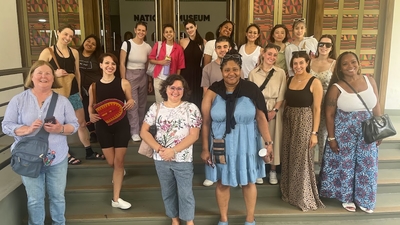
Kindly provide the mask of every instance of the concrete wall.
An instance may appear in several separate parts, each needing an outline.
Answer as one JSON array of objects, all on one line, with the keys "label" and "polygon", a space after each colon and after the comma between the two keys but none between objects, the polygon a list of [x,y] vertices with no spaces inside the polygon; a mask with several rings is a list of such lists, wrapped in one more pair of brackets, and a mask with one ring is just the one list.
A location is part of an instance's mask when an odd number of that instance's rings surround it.
[{"label": "concrete wall", "polygon": [[394,18],[393,22],[392,35],[390,55],[389,70],[389,76],[387,90],[386,98],[385,109],[396,110],[400,110],[400,99],[399,101],[400,93],[400,53],[399,55],[400,45],[399,39],[400,33],[400,29],[398,29],[400,18],[400,1],[395,1]]}]

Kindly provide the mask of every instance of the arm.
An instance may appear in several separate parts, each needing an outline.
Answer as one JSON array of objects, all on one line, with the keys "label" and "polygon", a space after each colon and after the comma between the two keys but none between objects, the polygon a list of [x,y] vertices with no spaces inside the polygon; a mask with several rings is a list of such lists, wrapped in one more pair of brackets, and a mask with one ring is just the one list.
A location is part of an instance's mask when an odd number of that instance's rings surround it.
[{"label": "arm", "polygon": [[77,80],[79,92],[80,95],[81,92],[81,78],[79,66],[79,54],[77,50],[76,49],[72,49],[72,52],[75,58],[75,75]]},{"label": "arm", "polygon": [[132,97],[131,90],[131,86],[129,82],[125,79],[121,79],[121,85],[125,95],[126,101],[124,106],[123,109],[126,110],[132,109],[135,103],[135,102]]},{"label": "arm", "polygon": [[175,146],[171,148],[161,148],[160,151],[159,149],[161,158],[167,161],[169,161],[175,157],[175,153],[176,153],[180,152],[189,147],[199,138],[200,128],[190,128],[188,136],[185,137],[180,143]]},{"label": "arm", "polygon": [[[215,48],[215,40],[210,40],[212,41],[208,41],[205,46],[203,58],[203,67],[210,63],[212,60],[212,55]],[[213,46],[214,44],[214,48]]]},{"label": "arm", "polygon": [[286,47],[285,51],[285,55],[286,65],[288,71],[289,77],[294,75],[293,72],[292,68],[290,67],[290,63],[292,56],[292,50],[290,46],[290,44]]},{"label": "arm", "polygon": [[[321,112],[321,107],[323,92],[323,88],[321,83],[318,79],[314,79],[310,88],[313,95],[313,103],[312,107],[313,119],[312,132],[318,132],[320,122]],[[317,134],[309,134],[311,135],[310,142],[310,148],[313,148],[318,142]]]},{"label": "arm", "polygon": [[[328,138],[335,138],[335,126],[334,122],[337,106],[337,100],[340,94],[340,92],[336,86],[332,85],[328,90],[328,91],[325,98],[325,107],[326,125],[328,134]],[[337,140],[332,140],[328,142],[333,152],[338,153],[339,150]]]},{"label": "arm", "polygon": [[[41,60],[49,62],[52,58],[52,57],[48,49],[46,48],[40,53],[39,58],[39,60]],[[56,69],[55,67],[54,69]]]},{"label": "arm", "polygon": [[[261,110],[257,109],[256,110],[256,117],[257,125],[262,137],[263,138],[265,142],[269,142],[271,143],[272,141],[269,131],[268,124],[265,114]],[[272,161],[273,159],[273,148],[272,144],[269,144],[270,145],[265,145],[265,146],[267,150],[267,155],[263,158],[266,163],[268,163]]]},{"label": "arm", "polygon": [[377,86],[375,80],[371,77],[369,76],[368,78],[372,86],[377,99],[377,103],[373,109],[372,110],[374,116],[381,116],[382,114],[379,101],[379,96]]},{"label": "arm", "polygon": [[93,93],[92,89],[92,85],[90,85],[88,92],[89,93],[89,97],[88,112],[90,120],[90,122],[95,123],[99,120],[101,119],[95,110],[93,106],[94,104]]},{"label": "arm", "polygon": [[207,161],[211,160],[211,158],[209,148],[209,141],[211,125],[211,116],[210,114],[212,102],[213,102],[216,95],[217,94],[212,91],[206,91],[203,98],[201,108],[203,119],[203,123],[201,131],[202,133],[202,150],[201,157],[204,162],[207,163]]},{"label": "arm", "polygon": [[204,54],[203,58],[204,64],[204,66],[210,63],[212,59],[212,56],[207,54]]},{"label": "arm", "polygon": [[75,112],[72,106],[66,98],[65,98],[57,100],[57,104],[60,104],[63,108],[63,112],[60,114],[55,115],[55,117],[63,117],[63,123],[60,123],[57,119],[55,124],[49,123],[45,123],[43,127],[44,127],[45,131],[49,132],[50,133],[62,135],[70,135],[76,132],[77,131],[79,126],[77,117],[76,116]]},{"label": "arm", "polygon": [[157,103],[153,103],[155,104],[151,105],[148,111],[145,116],[140,132],[140,136],[142,139],[144,141],[153,149],[158,153],[161,149],[163,146],[160,145],[155,139],[149,131],[150,129],[151,124],[148,123],[156,124],[156,118],[151,118],[154,117],[155,117],[157,108]]},{"label": "arm", "polygon": [[[120,72],[121,78],[126,79],[126,69],[125,65],[127,52],[125,50],[121,48],[120,55]],[[147,65],[146,63],[146,67],[147,69]]]}]

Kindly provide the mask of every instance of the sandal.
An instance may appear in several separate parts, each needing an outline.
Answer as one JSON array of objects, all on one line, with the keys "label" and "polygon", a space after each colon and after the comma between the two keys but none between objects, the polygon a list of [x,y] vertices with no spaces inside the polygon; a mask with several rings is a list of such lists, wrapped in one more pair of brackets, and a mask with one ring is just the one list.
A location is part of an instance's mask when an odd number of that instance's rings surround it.
[{"label": "sandal", "polygon": [[104,154],[96,153],[98,152],[93,152],[92,155],[88,156],[86,156],[86,160],[105,160],[105,158]]},{"label": "sandal", "polygon": [[81,164],[81,160],[78,159],[72,155],[71,154],[68,158],[68,164],[72,165],[76,165]]},{"label": "sandal", "polygon": [[356,212],[356,207],[354,203],[352,202],[344,202],[346,203],[342,203],[343,208],[350,212]]},{"label": "sandal", "polygon": [[370,214],[373,213],[373,210],[365,208],[366,207],[359,206],[360,209],[365,212]]}]

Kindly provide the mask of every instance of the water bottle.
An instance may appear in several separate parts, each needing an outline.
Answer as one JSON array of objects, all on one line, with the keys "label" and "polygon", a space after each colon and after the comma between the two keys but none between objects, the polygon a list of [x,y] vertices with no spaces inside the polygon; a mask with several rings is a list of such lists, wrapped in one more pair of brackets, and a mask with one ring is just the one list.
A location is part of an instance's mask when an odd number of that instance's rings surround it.
[{"label": "water bottle", "polygon": [[[170,63],[168,64],[163,66],[163,74],[165,75],[169,75],[170,69]],[[170,61],[171,59],[171,57],[170,56],[166,56],[165,59],[165,60]]]},{"label": "water bottle", "polygon": [[55,155],[55,151],[50,151],[52,152],[48,152],[45,158],[43,159],[45,167],[46,166],[50,166],[53,161],[54,160],[56,156]]}]

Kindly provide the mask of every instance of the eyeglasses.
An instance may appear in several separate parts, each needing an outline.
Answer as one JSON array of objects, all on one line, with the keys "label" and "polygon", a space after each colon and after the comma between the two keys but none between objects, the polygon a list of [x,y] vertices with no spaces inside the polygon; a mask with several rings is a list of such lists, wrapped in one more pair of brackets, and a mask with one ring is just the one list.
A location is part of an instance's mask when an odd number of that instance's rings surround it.
[{"label": "eyeglasses", "polygon": [[169,86],[170,90],[175,91],[179,91],[180,92],[184,90],[184,88],[182,87]]},{"label": "eyeglasses", "polygon": [[326,48],[331,48],[333,45],[333,43],[323,42],[319,42],[318,45],[318,47],[323,47],[325,45]]},{"label": "eyeglasses", "polygon": [[306,54],[308,53],[304,50],[300,50],[302,51],[294,51],[292,52],[292,56],[296,54],[303,55],[301,54]]},{"label": "eyeglasses", "polygon": [[293,22],[305,22],[305,18],[295,18],[294,20],[293,18]]}]

